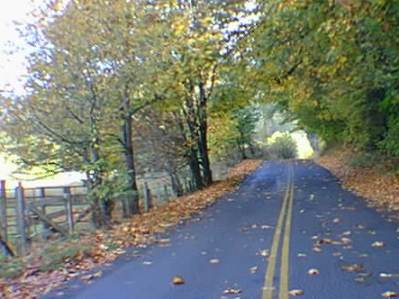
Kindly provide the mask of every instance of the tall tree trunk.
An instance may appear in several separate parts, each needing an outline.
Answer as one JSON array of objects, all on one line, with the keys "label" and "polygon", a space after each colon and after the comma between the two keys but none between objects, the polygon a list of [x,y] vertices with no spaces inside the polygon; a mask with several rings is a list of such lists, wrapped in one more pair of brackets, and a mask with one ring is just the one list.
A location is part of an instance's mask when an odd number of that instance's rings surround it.
[{"label": "tall tree trunk", "polygon": [[247,158],[244,145],[243,145],[241,141],[238,141],[237,144],[237,146],[241,155],[241,157],[242,159],[246,159]]},{"label": "tall tree trunk", "polygon": [[193,180],[195,185],[195,189],[200,189],[204,186],[203,179],[201,174],[200,163],[198,157],[197,151],[192,145],[189,151],[189,158],[188,156],[190,170],[192,174]]},{"label": "tall tree trunk", "polygon": [[201,189],[204,185],[204,184],[201,172],[199,157],[199,152],[197,146],[199,137],[196,129],[195,114],[193,108],[193,104],[191,99],[186,99],[186,103],[183,109],[184,119],[188,129],[187,134],[184,129],[184,125],[180,121],[179,125],[186,144],[188,144],[189,148],[187,153],[189,166],[193,179],[195,189]]},{"label": "tall tree trunk", "polygon": [[101,165],[101,158],[99,150],[101,145],[95,112],[96,108],[97,99],[95,94],[92,99],[90,114],[90,127],[91,137],[89,145],[89,151],[87,155],[87,161],[90,163],[91,169],[90,171],[86,173],[87,175],[89,186],[89,193],[91,198],[92,214],[92,219],[93,223],[96,228],[101,228],[109,223],[112,212],[110,206],[105,206],[104,203],[106,199],[102,192],[98,192],[98,190],[101,186],[103,182],[103,175],[104,171]]},{"label": "tall tree trunk", "polygon": [[207,100],[205,88],[204,84],[201,81],[199,84],[199,93],[200,91],[199,100],[198,114],[199,128],[199,133],[198,146],[201,162],[203,173],[203,180],[205,185],[207,186],[211,184],[213,180],[212,177],[212,172],[210,166],[210,162],[208,148],[207,132],[208,128],[207,111]]},{"label": "tall tree trunk", "polygon": [[256,154],[255,148],[252,142],[249,142],[248,144],[252,159],[253,158],[257,155]]},{"label": "tall tree trunk", "polygon": [[127,209],[129,214],[133,215],[139,213],[139,206],[138,189],[136,179],[136,172],[134,160],[133,136],[132,129],[132,116],[130,112],[130,101],[126,94],[123,107],[124,116],[122,130],[122,139],[124,150],[125,162],[128,175],[128,186],[130,195],[128,199]]},{"label": "tall tree trunk", "polygon": [[[96,228],[100,228],[106,225],[110,219],[107,215],[107,212],[103,204],[104,200],[97,190],[101,187],[102,182],[101,171],[96,170],[92,170],[86,173],[88,185],[89,196],[91,204],[92,216],[92,222]],[[89,160],[92,165],[96,165],[100,159],[100,157],[97,149],[98,147],[98,143],[99,142],[95,141],[90,150],[90,156]],[[111,212],[108,213],[111,214]]]}]

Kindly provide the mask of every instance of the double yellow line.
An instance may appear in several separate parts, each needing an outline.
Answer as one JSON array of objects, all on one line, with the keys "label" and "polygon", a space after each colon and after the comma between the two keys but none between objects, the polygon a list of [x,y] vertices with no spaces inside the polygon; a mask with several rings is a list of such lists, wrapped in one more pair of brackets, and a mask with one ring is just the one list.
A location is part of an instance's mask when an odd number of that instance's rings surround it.
[{"label": "double yellow line", "polygon": [[268,265],[265,277],[265,282],[262,295],[262,299],[272,299],[273,297],[274,286],[273,282],[275,274],[276,262],[281,240],[282,234],[284,234],[283,236],[281,254],[280,278],[279,293],[279,299],[289,299],[289,252],[291,231],[292,213],[294,197],[294,172],[293,167],[290,163],[288,166],[288,182],[281,209],[273,238],[270,254],[268,261]]}]

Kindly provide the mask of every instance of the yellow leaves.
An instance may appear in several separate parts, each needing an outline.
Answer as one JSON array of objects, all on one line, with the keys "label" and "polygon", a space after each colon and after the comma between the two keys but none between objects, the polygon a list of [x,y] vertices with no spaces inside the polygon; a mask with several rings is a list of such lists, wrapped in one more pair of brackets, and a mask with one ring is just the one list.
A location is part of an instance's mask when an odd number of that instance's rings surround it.
[{"label": "yellow leaves", "polygon": [[302,1],[294,0],[284,0],[286,1],[281,1],[277,6],[278,10],[282,10],[286,8],[289,8],[294,7],[299,5],[303,5],[303,0]]},{"label": "yellow leaves", "polygon": [[188,16],[183,15],[179,15],[179,16],[174,18],[172,22],[171,27],[175,36],[180,36],[188,32],[190,22]]},{"label": "yellow leaves", "polygon": [[207,16],[201,19],[201,21],[202,25],[208,27],[209,25],[210,27],[213,22],[213,18],[211,16]]}]

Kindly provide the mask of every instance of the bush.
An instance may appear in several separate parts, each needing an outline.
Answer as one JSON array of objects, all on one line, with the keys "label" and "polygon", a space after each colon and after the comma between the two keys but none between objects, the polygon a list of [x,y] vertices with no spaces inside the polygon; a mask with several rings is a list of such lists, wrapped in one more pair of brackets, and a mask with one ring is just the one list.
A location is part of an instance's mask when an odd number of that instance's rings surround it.
[{"label": "bush", "polygon": [[350,166],[357,167],[366,168],[373,167],[381,163],[381,160],[379,156],[381,154],[374,152],[360,152],[355,155],[350,161]]},{"label": "bush", "polygon": [[12,278],[16,277],[21,274],[24,268],[24,266],[23,261],[19,258],[11,258],[0,255],[0,278]]},{"label": "bush", "polygon": [[295,141],[289,133],[285,133],[281,135],[276,137],[268,147],[268,150],[270,154],[270,156],[276,159],[292,159],[297,157],[297,146]]}]

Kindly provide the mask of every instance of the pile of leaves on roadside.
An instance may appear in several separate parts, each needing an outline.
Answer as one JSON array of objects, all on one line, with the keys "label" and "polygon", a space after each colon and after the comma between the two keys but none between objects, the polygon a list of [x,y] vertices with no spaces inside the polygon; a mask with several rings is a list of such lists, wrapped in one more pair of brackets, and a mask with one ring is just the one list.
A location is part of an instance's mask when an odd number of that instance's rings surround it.
[{"label": "pile of leaves on roadside", "polygon": [[0,260],[0,272],[6,276],[0,279],[0,298],[37,298],[40,294],[44,294],[70,280],[78,277],[87,283],[101,276],[102,271],[95,271],[96,267],[110,263],[125,252],[125,248],[133,246],[145,246],[157,242],[161,244],[168,241],[161,238],[159,234],[189,218],[212,204],[225,193],[234,191],[237,186],[248,174],[252,172],[262,163],[258,160],[245,160],[234,167],[230,170],[227,179],[213,184],[207,188],[175,199],[161,206],[154,207],[150,212],[137,215],[104,231],[98,231],[84,234],[68,240],[49,243],[44,247],[36,250],[29,256],[22,259]]},{"label": "pile of leaves on roadside", "polygon": [[373,156],[362,156],[350,149],[337,148],[329,151],[317,160],[318,163],[328,169],[342,181],[344,187],[365,198],[371,206],[391,212],[395,212],[394,214],[399,215],[399,177],[392,168],[392,163],[387,163],[387,161],[373,161]]}]

